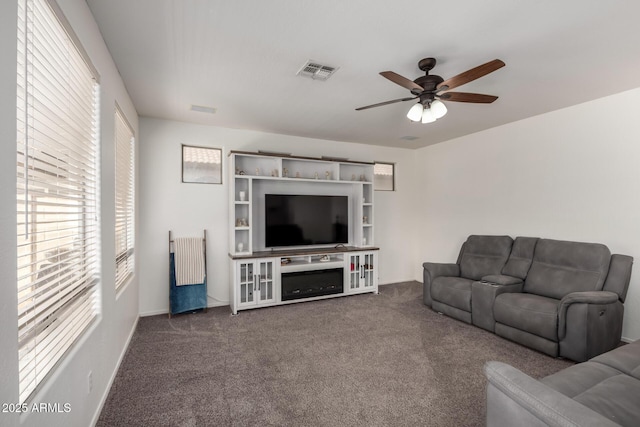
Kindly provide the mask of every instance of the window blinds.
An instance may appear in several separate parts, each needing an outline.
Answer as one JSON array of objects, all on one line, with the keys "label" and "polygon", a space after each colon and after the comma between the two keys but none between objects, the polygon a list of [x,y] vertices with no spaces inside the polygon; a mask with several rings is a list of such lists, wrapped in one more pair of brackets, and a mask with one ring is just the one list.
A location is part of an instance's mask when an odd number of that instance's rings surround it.
[{"label": "window blinds", "polygon": [[99,251],[97,165],[98,105],[98,85],[96,76],[74,43],[75,38],[52,0],[19,0],[18,16],[17,101],[17,255],[17,264],[19,372],[19,400],[24,403],[98,314],[98,255]]},{"label": "window blinds", "polygon": [[115,234],[116,256],[116,276],[115,285],[118,290],[133,275],[134,269],[134,221],[135,217],[134,210],[134,141],[133,132],[120,111],[116,108],[115,119],[116,174],[115,191],[116,196],[115,205]]}]

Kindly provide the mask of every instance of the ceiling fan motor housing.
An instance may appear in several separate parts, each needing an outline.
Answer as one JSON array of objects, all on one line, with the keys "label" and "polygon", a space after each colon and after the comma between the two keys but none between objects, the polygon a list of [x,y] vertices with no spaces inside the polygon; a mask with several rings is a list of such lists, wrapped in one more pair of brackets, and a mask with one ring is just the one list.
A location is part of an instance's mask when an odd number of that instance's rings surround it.
[{"label": "ceiling fan motor housing", "polygon": [[[444,81],[442,77],[435,75],[424,75],[426,76],[421,76],[414,80],[415,83],[423,87],[424,91],[431,92],[435,92],[438,84]],[[419,95],[419,92],[413,94]],[[414,92],[412,89],[412,93]]]},{"label": "ceiling fan motor housing", "polygon": [[[423,88],[423,91],[430,92],[435,92],[438,84],[444,81],[442,77],[435,75],[429,75],[429,71],[435,67],[436,63],[436,58],[425,58],[418,62],[419,69],[425,72],[425,76],[421,76],[414,80],[414,82]],[[415,95],[420,95],[423,93],[416,89],[410,91]],[[433,100],[433,97],[430,99]]]}]

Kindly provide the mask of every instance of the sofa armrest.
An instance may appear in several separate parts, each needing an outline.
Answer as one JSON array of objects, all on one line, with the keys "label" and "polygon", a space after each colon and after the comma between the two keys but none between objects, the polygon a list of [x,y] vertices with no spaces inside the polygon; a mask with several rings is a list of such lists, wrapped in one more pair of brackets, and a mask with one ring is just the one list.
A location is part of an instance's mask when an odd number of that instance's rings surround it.
[{"label": "sofa armrest", "polygon": [[561,426],[608,427],[619,426],[609,419],[540,382],[530,377],[512,366],[500,362],[490,361],[485,364],[485,374],[487,378],[487,427],[512,425],[523,426]]},{"label": "sofa armrest", "polygon": [[431,285],[434,279],[441,276],[448,276],[459,277],[460,273],[460,268],[458,264],[448,263],[437,263],[425,262],[423,265],[423,300],[425,305],[430,306],[432,305],[432,299],[430,293]]},{"label": "sofa armrest", "polygon": [[460,275],[460,268],[458,264],[452,263],[436,263],[426,262],[422,264],[425,271],[429,271],[432,280],[440,276],[452,276],[456,277]]},{"label": "sofa armrest", "polygon": [[606,291],[587,291],[585,292],[575,292],[567,294],[560,302],[560,305],[558,311],[559,318],[558,329],[558,338],[561,340],[565,338],[566,332],[566,320],[568,308],[573,304],[592,304],[603,305],[612,304],[618,302],[618,294]]}]

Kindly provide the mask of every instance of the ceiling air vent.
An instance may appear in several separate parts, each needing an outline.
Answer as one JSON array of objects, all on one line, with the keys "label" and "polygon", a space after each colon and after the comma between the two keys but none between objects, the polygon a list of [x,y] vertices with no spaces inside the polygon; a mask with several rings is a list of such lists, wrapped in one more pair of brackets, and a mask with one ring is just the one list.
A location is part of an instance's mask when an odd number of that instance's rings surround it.
[{"label": "ceiling air vent", "polygon": [[339,67],[335,67],[321,64],[316,61],[309,60],[297,73],[298,75],[311,78],[317,80],[325,81],[338,70]]},{"label": "ceiling air vent", "polygon": [[216,108],[206,106],[196,105],[191,105],[191,106],[190,110],[193,111],[207,113],[211,114],[215,114],[217,110]]}]

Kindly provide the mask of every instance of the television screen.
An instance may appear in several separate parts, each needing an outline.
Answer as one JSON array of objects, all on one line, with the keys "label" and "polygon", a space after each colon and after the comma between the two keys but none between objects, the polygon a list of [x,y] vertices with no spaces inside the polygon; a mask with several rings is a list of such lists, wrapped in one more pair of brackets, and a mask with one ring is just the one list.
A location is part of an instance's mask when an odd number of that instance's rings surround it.
[{"label": "television screen", "polygon": [[348,243],[348,196],[300,195],[265,194],[265,247],[272,247],[326,245],[333,244]]}]

